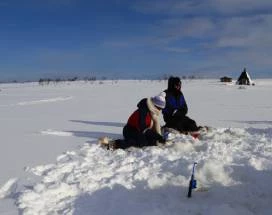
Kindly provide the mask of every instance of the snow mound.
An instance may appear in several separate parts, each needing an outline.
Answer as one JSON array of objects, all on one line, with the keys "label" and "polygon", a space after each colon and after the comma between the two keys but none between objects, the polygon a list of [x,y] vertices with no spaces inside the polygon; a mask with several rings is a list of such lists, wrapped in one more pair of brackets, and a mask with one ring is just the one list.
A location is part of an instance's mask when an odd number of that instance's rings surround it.
[{"label": "snow mound", "polygon": [[[250,129],[221,128],[210,131],[198,141],[189,136],[179,135],[165,146],[159,147],[149,147],[142,149],[135,149],[107,151],[100,147],[96,142],[86,143],[77,151],[68,151],[57,157],[56,163],[27,168],[28,173],[41,179],[32,186],[26,186],[14,197],[19,208],[23,214],[128,214],[160,214],[188,214],[263,214],[271,209],[272,199],[272,188],[265,185],[272,180],[271,172],[262,170],[271,170],[271,138],[266,129],[255,131]],[[193,191],[193,202],[186,197],[193,161],[198,161],[195,174],[199,190]],[[16,180],[11,180],[1,189],[4,196],[12,192]]]}]

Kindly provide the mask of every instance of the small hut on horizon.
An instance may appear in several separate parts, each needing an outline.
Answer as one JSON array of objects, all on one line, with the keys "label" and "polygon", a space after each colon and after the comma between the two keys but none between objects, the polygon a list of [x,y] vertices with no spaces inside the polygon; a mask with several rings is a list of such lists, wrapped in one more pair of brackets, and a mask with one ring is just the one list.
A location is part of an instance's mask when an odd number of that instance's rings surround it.
[{"label": "small hut on horizon", "polygon": [[225,76],[223,77],[221,77],[220,80],[222,82],[232,82],[232,78]]}]

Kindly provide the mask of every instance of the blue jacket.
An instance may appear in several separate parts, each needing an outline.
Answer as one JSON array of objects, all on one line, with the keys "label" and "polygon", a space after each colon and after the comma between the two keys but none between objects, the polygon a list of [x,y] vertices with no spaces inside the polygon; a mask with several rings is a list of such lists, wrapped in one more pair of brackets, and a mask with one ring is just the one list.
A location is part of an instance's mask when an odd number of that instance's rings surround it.
[{"label": "blue jacket", "polygon": [[187,114],[188,110],[188,109],[185,98],[182,92],[181,91],[177,92],[174,93],[168,90],[165,90],[166,96],[166,104],[165,108],[162,111],[163,117],[165,122],[167,122],[175,115],[184,116]]}]

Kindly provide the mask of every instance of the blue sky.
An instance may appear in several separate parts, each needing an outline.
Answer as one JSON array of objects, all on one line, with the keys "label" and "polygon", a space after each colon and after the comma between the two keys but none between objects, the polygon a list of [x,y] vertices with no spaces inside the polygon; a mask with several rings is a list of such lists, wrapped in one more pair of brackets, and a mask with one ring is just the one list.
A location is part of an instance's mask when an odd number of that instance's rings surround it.
[{"label": "blue sky", "polygon": [[201,77],[220,77],[226,75],[237,79],[244,66],[247,68],[252,78],[272,77],[271,67],[272,63],[272,0],[266,0],[144,0],[19,0],[0,0],[0,80],[30,80],[48,77],[70,77],[77,76],[81,77],[90,76],[113,78],[159,78],[165,75],[178,75],[183,76],[193,75]]}]

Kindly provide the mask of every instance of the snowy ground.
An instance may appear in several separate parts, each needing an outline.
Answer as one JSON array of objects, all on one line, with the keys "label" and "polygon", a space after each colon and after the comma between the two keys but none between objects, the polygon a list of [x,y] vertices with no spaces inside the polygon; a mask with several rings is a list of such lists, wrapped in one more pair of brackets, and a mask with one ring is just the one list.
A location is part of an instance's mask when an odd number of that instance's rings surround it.
[{"label": "snowy ground", "polygon": [[[46,214],[162,214],[231,214],[271,214],[272,204],[272,103],[271,98],[272,80],[255,80],[256,86],[239,87],[233,84],[224,84],[214,80],[185,80],[182,84],[189,108],[189,115],[200,124],[212,126],[214,128],[199,140],[186,136],[180,135],[163,147],[150,147],[142,149],[117,150],[113,152],[103,150],[97,143],[97,137],[106,136],[116,138],[121,136],[122,128],[131,112],[135,110],[137,102],[143,97],[155,95],[166,87],[167,82],[151,81],[109,81],[90,83],[81,82],[53,84],[48,86],[40,86],[36,83],[18,84],[0,84],[0,117],[1,121],[0,166],[0,214]],[[197,187],[190,200],[186,197],[193,161],[199,162],[196,168]]]}]

